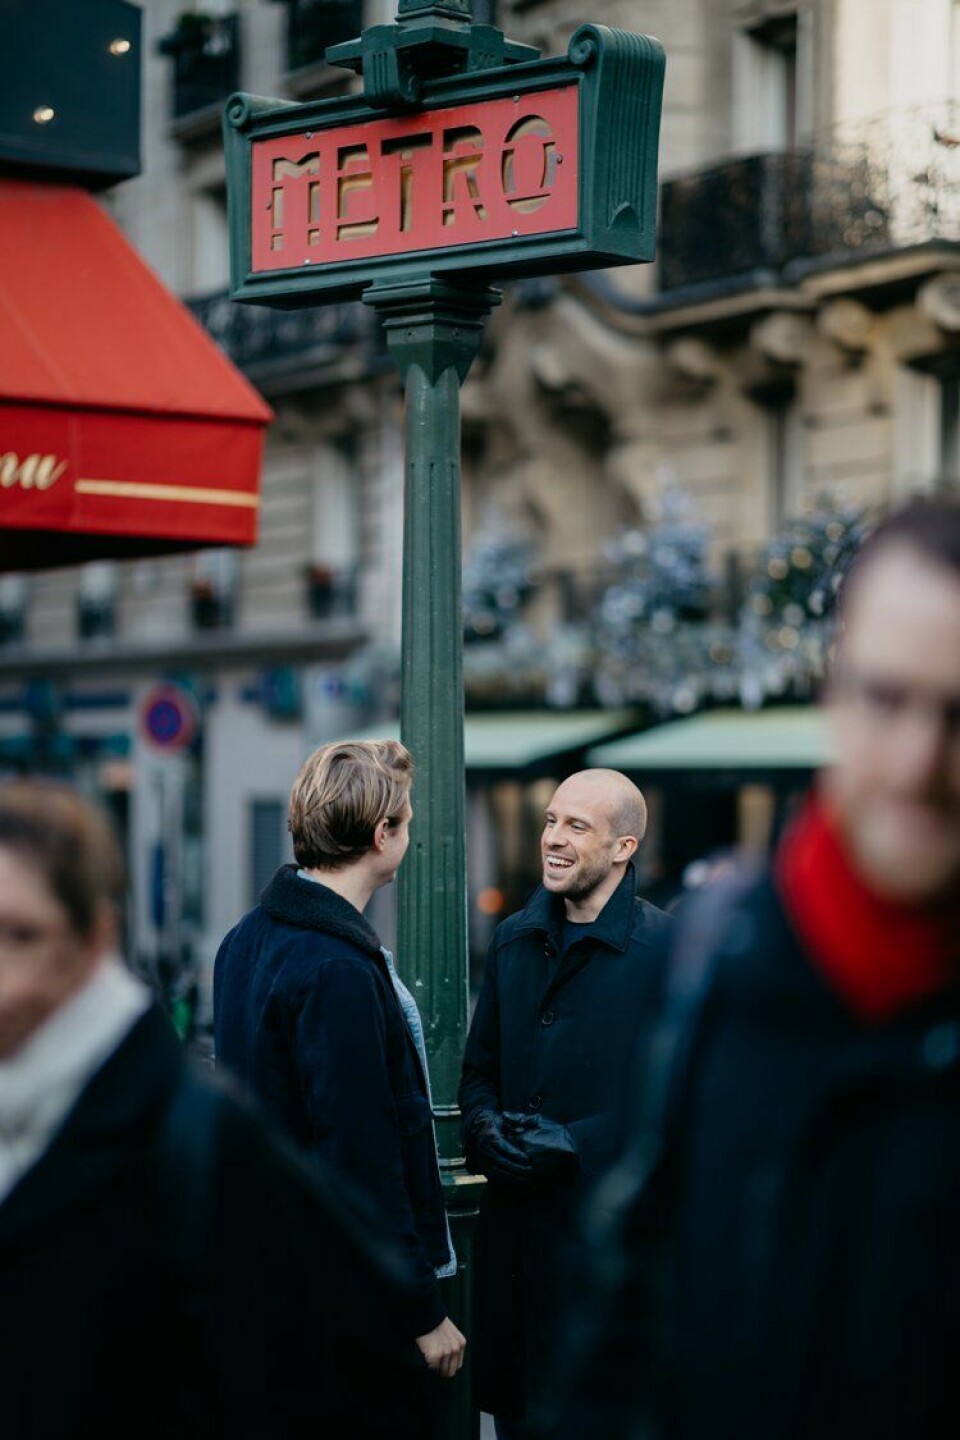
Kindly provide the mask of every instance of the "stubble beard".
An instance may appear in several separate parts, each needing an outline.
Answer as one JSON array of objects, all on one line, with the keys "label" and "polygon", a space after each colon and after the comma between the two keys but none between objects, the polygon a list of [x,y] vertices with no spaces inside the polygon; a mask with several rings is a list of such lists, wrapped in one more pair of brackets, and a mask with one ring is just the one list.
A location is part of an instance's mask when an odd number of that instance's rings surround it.
[{"label": "stubble beard", "polygon": [[584,870],[573,882],[570,887],[561,892],[564,899],[574,901],[579,903],[588,899],[594,892],[607,878],[613,866],[599,862],[588,870]]}]

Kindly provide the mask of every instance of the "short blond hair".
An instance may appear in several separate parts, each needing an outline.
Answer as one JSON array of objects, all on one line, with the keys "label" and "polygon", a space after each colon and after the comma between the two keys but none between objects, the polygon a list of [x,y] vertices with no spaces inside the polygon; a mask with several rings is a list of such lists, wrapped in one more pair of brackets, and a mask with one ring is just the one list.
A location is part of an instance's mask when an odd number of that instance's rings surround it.
[{"label": "short blond hair", "polygon": [[296,861],[304,868],[339,869],[360,859],[372,847],[375,829],[382,820],[398,821],[409,799],[413,781],[414,762],[408,750],[398,741],[340,741],[321,747],[310,756],[297,776],[291,795],[288,820]]}]

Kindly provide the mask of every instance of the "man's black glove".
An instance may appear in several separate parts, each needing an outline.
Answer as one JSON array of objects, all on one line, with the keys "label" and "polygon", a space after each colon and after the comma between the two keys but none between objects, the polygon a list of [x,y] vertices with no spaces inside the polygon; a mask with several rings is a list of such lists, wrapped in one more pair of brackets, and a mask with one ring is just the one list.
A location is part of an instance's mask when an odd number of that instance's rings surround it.
[{"label": "man's black glove", "polygon": [[516,1143],[505,1135],[502,1117],[493,1110],[480,1111],[472,1122],[467,1139],[467,1162],[470,1169],[490,1177],[516,1184],[531,1180],[534,1172],[533,1162]]},{"label": "man's black glove", "polygon": [[568,1127],[543,1115],[505,1112],[503,1118],[505,1134],[519,1146],[531,1163],[534,1178],[540,1180],[554,1180],[572,1172],[578,1165],[578,1150],[574,1139]]}]

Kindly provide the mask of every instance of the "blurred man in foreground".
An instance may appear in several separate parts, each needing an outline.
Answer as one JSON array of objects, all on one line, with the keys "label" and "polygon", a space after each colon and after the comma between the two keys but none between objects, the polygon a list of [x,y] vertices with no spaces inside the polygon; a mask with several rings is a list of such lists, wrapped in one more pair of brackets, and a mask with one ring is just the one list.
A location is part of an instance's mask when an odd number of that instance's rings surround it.
[{"label": "blurred man in foreground", "polygon": [[915,503],[880,527],[864,547],[844,588],[842,635],[829,697],[836,758],[766,874],[724,892],[725,882],[680,924],[666,985],[672,1001],[643,1073],[634,1143],[609,1190],[618,1239],[601,1252],[599,1270],[619,1274],[588,1342],[581,1390],[550,1435],[622,1437],[663,1433],[678,1440],[903,1440],[946,1440],[960,1429],[956,1367],[960,1344],[960,508],[952,501]]},{"label": "blurred man in foreground", "polygon": [[367,1440],[421,1440],[424,1413],[417,1353],[400,1339],[412,1299],[361,1237],[351,1201],[332,1195],[268,1139],[263,1129],[237,1103],[192,1073],[165,1018],[115,955],[123,863],[104,816],[65,785],[21,782],[0,787],[0,1358],[4,1434],[19,1440],[57,1440],[128,1435],[155,1440],[363,1437]]},{"label": "blurred man in foreground", "polygon": [[477,1390],[480,1406],[495,1415],[499,1440],[516,1440],[525,1435],[529,1407],[555,1357],[556,1339],[570,1284],[571,1245],[577,1211],[588,1181],[601,1173],[615,1155],[622,1096],[643,1019],[655,1011],[659,973],[654,954],[672,920],[638,896],[633,860],[646,830],[646,806],[640,791],[624,776],[610,770],[587,770],[561,783],[547,808],[541,843],[543,882],[525,909],[500,925],[494,935],[466,1050],[460,1096],[468,1166],[490,1180],[482,1200],[477,1246]]}]

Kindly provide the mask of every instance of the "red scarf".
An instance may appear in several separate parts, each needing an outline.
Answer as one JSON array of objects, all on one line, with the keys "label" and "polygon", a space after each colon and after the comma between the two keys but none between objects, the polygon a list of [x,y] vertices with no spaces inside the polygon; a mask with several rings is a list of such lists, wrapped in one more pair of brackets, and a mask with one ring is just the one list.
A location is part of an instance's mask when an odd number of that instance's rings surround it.
[{"label": "red scarf", "polygon": [[943,990],[960,979],[960,904],[929,911],[879,896],[869,888],[854,869],[841,842],[838,827],[819,798],[809,804],[785,837],[775,861],[775,880],[794,927],[827,980],[863,1021],[881,1023],[922,999]]}]

